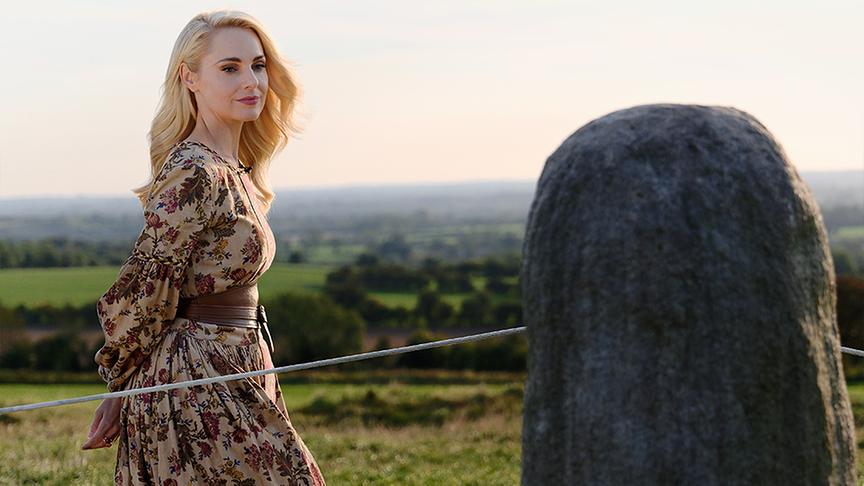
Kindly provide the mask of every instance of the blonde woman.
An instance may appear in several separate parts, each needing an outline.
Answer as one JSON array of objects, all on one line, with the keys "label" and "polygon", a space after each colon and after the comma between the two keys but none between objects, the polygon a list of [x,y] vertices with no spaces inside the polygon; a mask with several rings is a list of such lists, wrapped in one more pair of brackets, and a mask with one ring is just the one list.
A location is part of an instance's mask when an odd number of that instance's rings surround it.
[{"label": "blonde woman", "polygon": [[[106,342],[94,358],[110,392],[270,368],[272,345],[263,306],[258,303],[257,279],[273,264],[276,243],[266,218],[273,196],[266,179],[270,157],[285,146],[292,132],[299,132],[292,119],[300,89],[262,24],[247,14],[235,11],[212,11],[197,15],[186,25],[175,44],[166,76],[162,101],[149,133],[153,181],[135,190],[144,208],[145,225],[116,280],[96,304]],[[114,483],[169,485],[204,484],[234,484],[325,485],[317,463],[290,421],[275,373],[263,376],[104,400],[97,410],[83,449],[109,447],[116,438],[118,446]]]}]

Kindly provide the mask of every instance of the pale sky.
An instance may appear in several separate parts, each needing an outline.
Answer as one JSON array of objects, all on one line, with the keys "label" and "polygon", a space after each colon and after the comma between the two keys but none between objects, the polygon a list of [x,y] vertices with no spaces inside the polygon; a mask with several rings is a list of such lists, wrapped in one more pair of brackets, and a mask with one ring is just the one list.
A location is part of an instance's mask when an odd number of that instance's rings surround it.
[{"label": "pale sky", "polygon": [[305,132],[274,159],[270,173],[274,188],[487,180],[538,179],[547,157],[577,128],[612,111],[636,105],[660,102],[734,106],[755,116],[773,132],[799,171],[864,169],[864,4],[861,0],[791,1],[594,1],[410,0],[364,1],[111,2],[78,0],[62,2],[27,1],[4,4],[0,48],[4,62],[0,85],[0,197],[68,195],[132,195],[130,189],[147,181],[148,155],[146,138],[173,43],[182,28],[197,12],[221,7],[246,11],[262,21],[294,67],[304,91],[300,109]]}]

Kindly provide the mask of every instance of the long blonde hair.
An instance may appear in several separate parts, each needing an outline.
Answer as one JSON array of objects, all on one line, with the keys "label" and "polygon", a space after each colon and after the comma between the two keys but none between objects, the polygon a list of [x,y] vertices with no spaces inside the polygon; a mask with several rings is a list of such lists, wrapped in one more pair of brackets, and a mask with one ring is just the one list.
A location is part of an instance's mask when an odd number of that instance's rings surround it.
[{"label": "long blonde hair", "polygon": [[257,120],[243,123],[239,146],[239,159],[252,166],[251,177],[255,187],[261,195],[260,199],[266,215],[275,196],[266,177],[270,162],[274,154],[284,149],[292,135],[301,133],[301,129],[295,121],[294,114],[301,90],[292,72],[291,63],[280,55],[272,39],[258,20],[243,12],[234,10],[212,10],[200,13],[190,20],[183,29],[175,42],[162,88],[160,104],[148,135],[150,145],[151,177],[148,183],[132,190],[144,206],[148,198],[152,183],[162,168],[173,146],[188,137],[194,128],[197,120],[197,106],[192,92],[180,81],[180,62],[185,62],[191,70],[197,72],[200,68],[201,59],[207,50],[210,37],[215,30],[222,27],[239,27],[251,29],[258,37],[267,60],[266,67],[270,85],[265,96],[265,107]]}]

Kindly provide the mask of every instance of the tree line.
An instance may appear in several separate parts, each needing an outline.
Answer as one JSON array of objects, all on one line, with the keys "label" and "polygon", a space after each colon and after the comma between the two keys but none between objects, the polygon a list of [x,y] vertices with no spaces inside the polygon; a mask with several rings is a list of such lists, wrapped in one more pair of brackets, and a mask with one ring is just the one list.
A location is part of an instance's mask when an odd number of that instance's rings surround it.
[{"label": "tree line", "polygon": [[[370,326],[385,326],[415,329],[414,341],[434,335],[431,329],[461,324],[472,327],[497,324],[493,320],[501,315],[509,325],[521,320],[518,284],[504,282],[504,278],[519,276],[519,260],[503,257],[446,265],[429,258],[420,269],[411,269],[380,261],[373,254],[362,254],[353,265],[347,265],[328,273],[326,291],[321,295],[305,295],[286,293],[261,301],[267,309],[269,326],[274,339],[274,362],[289,363],[320,359],[362,352],[365,333]],[[102,343],[88,343],[81,332],[99,327],[94,304],[53,306],[49,304],[7,307],[0,301],[0,368],[64,371],[96,371],[93,357]],[[525,354],[517,340],[466,347],[456,352],[461,357],[443,362],[408,358],[384,361],[390,366],[425,366],[433,362],[446,367],[513,370],[513,361],[495,361],[494,356],[517,356],[525,369]],[[391,309],[369,296],[368,292],[381,289],[418,292],[415,308],[398,307]],[[458,310],[441,299],[439,291],[475,291]],[[53,327],[57,332],[51,336],[34,342],[29,336],[28,327]],[[474,289],[470,276],[482,276],[488,279],[484,289]],[[500,298],[513,300],[497,306],[490,305],[492,291]],[[350,294],[360,297],[352,301],[344,297]],[[383,341],[378,344],[389,348],[389,342]]]},{"label": "tree line", "polygon": [[[327,274],[324,292],[320,295],[281,294],[261,302],[266,306],[275,346],[274,363],[294,363],[362,352],[366,329],[394,327],[412,329],[411,344],[435,339],[436,333],[451,325],[468,328],[509,327],[523,323],[519,279],[520,260],[513,256],[448,264],[429,258],[418,268],[409,268],[382,261],[374,254],[362,254],[352,265],[344,265]],[[75,371],[95,371],[93,357],[102,343],[87,343],[81,333],[99,326],[94,304],[55,306],[44,304],[30,308],[22,305],[7,307],[0,301],[0,368]],[[433,367],[486,370],[524,370],[526,366],[527,344],[524,334],[512,337],[404,354],[390,359],[372,360],[371,366]],[[864,276],[841,274],[837,276],[837,317],[843,345],[864,349]],[[408,289],[417,294],[414,308],[384,306],[369,293],[385,290],[403,292]],[[34,341],[29,337],[28,326],[48,325],[61,322],[53,336]],[[864,359],[843,357],[850,378],[864,378]],[[444,300],[442,292],[470,293],[459,306],[451,305]],[[475,277],[483,277],[485,284],[480,288],[475,287]],[[386,339],[378,343],[378,349],[390,347]]]}]

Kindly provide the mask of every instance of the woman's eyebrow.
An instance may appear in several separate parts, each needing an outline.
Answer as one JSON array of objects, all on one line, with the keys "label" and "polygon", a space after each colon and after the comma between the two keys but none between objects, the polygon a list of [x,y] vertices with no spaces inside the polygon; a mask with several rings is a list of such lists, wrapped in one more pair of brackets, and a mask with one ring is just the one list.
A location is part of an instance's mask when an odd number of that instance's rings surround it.
[{"label": "woman's eyebrow", "polygon": [[[217,63],[226,62],[224,61],[242,62],[241,58],[235,57],[229,57],[231,58],[226,58],[222,59],[219,61],[217,61]],[[265,55],[258,55],[260,56],[256,56],[253,60],[253,62],[260,59],[265,59]]]}]

